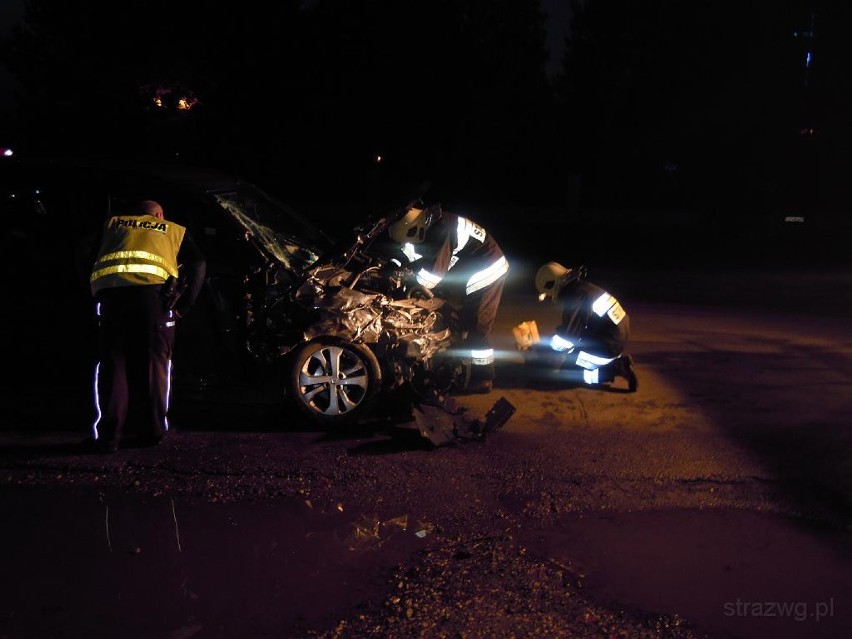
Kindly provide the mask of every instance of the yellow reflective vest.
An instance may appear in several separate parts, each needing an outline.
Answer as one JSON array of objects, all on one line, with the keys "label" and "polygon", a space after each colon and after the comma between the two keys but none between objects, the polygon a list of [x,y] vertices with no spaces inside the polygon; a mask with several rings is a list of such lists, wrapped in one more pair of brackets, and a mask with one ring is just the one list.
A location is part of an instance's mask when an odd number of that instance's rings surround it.
[{"label": "yellow reflective vest", "polygon": [[112,217],[106,222],[100,248],[90,279],[91,288],[93,295],[101,290],[120,286],[162,284],[169,276],[178,277],[177,255],[186,230],[183,226],[149,215],[123,215]]}]

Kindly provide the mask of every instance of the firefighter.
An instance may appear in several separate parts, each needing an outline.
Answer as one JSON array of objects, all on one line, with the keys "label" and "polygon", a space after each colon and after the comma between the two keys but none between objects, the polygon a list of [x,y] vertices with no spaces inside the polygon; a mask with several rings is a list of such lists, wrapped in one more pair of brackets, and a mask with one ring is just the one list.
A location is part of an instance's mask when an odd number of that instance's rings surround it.
[{"label": "firefighter", "polygon": [[466,390],[471,393],[490,393],[495,377],[494,351],[491,345],[490,335],[500,303],[504,282],[509,269],[509,264],[496,240],[482,227],[470,219],[442,210],[440,203],[421,208],[411,207],[404,215],[389,226],[389,235],[396,248],[404,257],[399,257],[411,270],[418,286],[433,294],[437,294],[459,308],[459,326],[464,338],[463,347],[471,358],[471,381]]},{"label": "firefighter", "polygon": [[96,419],[93,425],[92,442],[98,452],[113,453],[121,446],[131,401],[139,404],[142,430],[134,445],[149,446],[159,444],[169,430],[168,419],[171,359],[174,345],[176,321],[186,314],[196,299],[204,280],[206,268],[205,258],[184,227],[164,219],[163,207],[155,201],[147,200],[140,203],[137,214],[113,216],[106,221],[90,278],[90,287],[96,303],[99,329],[99,362],[96,367]]},{"label": "firefighter", "polygon": [[575,372],[578,380],[590,385],[610,383],[619,377],[626,378],[629,392],[636,392],[638,384],[631,356],[623,352],[630,336],[630,320],[628,314],[615,297],[600,287],[586,280],[586,267],[566,268],[557,262],[548,262],[538,269],[535,280],[540,302],[550,298],[555,304],[558,300],[562,305],[561,322],[549,344],[549,348],[557,357],[561,370]]}]

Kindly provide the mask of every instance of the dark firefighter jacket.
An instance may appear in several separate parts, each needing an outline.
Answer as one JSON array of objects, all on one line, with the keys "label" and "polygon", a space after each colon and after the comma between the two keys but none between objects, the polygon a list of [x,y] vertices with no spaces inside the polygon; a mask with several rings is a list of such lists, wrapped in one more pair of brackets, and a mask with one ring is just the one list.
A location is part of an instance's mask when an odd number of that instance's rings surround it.
[{"label": "dark firefighter jacket", "polygon": [[428,228],[424,242],[417,244],[407,244],[401,248],[414,271],[418,283],[430,290],[439,285],[444,288],[463,292],[465,296],[473,294],[493,284],[508,272],[509,265],[499,245],[482,227],[468,219],[452,213],[442,212],[441,216]]},{"label": "dark firefighter jacket", "polygon": [[595,355],[612,357],[619,354],[629,338],[629,316],[615,297],[600,287],[590,282],[584,280],[572,282],[559,292],[559,298],[562,304],[562,324],[555,329],[559,336],[567,339],[582,348],[588,346],[587,341],[596,344],[603,352],[594,352]]}]

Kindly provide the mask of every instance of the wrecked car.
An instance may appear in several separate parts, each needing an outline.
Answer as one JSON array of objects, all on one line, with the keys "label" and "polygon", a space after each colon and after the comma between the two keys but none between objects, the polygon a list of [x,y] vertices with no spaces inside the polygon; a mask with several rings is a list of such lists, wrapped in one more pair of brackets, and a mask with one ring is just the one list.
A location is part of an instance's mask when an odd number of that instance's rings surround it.
[{"label": "wrecked car", "polygon": [[421,432],[435,443],[458,439],[477,439],[497,430],[515,410],[503,399],[482,419],[467,415],[449,395],[454,391],[464,391],[470,379],[470,351],[455,346],[463,337],[456,326],[458,309],[443,299],[406,286],[412,274],[373,248],[373,242],[387,231],[388,226],[411,207],[416,200],[355,229],[331,249],[306,265],[293,266],[293,254],[314,256],[311,249],[292,243],[267,242],[255,219],[234,203],[229,194],[219,194],[216,199],[246,228],[246,236],[265,258],[266,267],[246,279],[244,311],[247,349],[254,357],[280,367],[284,394],[302,415],[328,429],[350,424],[372,416],[379,398],[392,400],[388,405],[409,408]]}]

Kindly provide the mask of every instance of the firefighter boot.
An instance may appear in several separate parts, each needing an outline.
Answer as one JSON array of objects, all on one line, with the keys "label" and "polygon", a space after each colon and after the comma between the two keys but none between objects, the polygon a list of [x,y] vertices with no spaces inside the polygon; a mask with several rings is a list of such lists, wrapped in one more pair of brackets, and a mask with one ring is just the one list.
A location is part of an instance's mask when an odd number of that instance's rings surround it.
[{"label": "firefighter boot", "polygon": [[623,377],[627,381],[629,393],[636,392],[638,385],[638,380],[634,370],[632,357],[627,354],[623,354],[605,366],[599,369],[599,376],[598,383],[609,383],[614,381],[618,377]]},{"label": "firefighter boot", "polygon": [[493,388],[493,380],[489,379],[475,379],[470,382],[465,390],[466,394],[489,394]]},{"label": "firefighter boot", "polygon": [[629,393],[636,392],[638,388],[638,379],[634,370],[632,357],[628,354],[624,354],[615,361],[620,362],[619,369],[619,375],[623,377],[627,380]]}]

